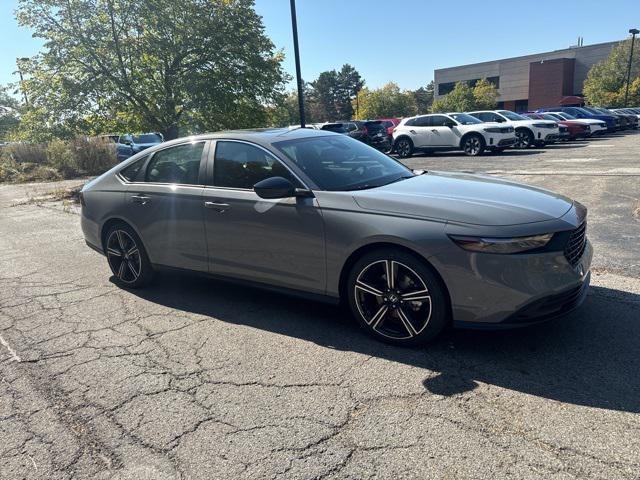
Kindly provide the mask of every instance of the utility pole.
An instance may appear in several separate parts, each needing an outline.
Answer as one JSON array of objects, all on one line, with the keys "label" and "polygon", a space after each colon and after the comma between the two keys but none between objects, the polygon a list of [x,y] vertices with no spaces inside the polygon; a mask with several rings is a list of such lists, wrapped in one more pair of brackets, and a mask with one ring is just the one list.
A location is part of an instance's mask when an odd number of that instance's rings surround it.
[{"label": "utility pole", "polygon": [[629,60],[628,64],[627,77],[626,88],[625,92],[624,107],[627,107],[628,103],[628,99],[630,79],[633,55],[634,46],[635,38],[636,34],[640,33],[640,30],[633,28],[628,31],[632,34],[632,39]]},{"label": "utility pole", "polygon": [[305,128],[305,119],[304,102],[303,83],[301,73],[299,52],[298,37],[297,24],[295,0],[290,0],[291,16],[293,36],[294,46],[294,51],[296,71],[298,97],[300,120],[300,124],[301,128]]}]

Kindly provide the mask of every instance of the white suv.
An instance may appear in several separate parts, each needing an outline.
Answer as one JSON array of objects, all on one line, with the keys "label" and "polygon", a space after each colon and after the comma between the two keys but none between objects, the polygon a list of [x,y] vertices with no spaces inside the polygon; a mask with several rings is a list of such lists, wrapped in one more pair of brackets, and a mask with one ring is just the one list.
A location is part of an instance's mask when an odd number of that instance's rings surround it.
[{"label": "white suv", "polygon": [[400,159],[409,157],[417,150],[427,152],[441,150],[462,150],[466,155],[473,156],[481,155],[487,149],[499,152],[512,145],[516,142],[514,129],[506,125],[484,123],[465,113],[449,113],[447,114],[437,114],[421,115],[403,119],[393,132],[393,146]]},{"label": "white suv", "polygon": [[559,136],[559,129],[558,124],[552,121],[532,119],[507,110],[496,110],[494,111],[481,111],[469,112],[469,114],[485,122],[496,122],[514,127],[517,140],[515,148],[527,148],[535,145],[541,147],[548,143],[552,143],[558,140]]}]

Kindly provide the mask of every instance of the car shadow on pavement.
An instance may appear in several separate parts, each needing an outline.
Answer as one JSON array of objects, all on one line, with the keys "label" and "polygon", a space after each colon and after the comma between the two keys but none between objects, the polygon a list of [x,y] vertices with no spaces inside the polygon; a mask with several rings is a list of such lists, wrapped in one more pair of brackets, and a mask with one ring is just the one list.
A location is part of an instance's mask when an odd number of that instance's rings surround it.
[{"label": "car shadow on pavement", "polygon": [[524,393],[571,404],[638,413],[640,409],[640,295],[601,287],[592,287],[588,297],[581,308],[563,318],[534,327],[504,331],[449,330],[428,346],[420,348],[403,348],[381,343],[363,333],[343,308],[333,306],[262,290],[188,275],[171,273],[162,275],[161,279],[146,289],[130,291],[143,299],[181,311],[208,316],[213,320],[246,326],[296,338],[340,351],[352,351],[425,369],[427,374],[423,384],[426,390],[434,394],[450,396],[473,390],[480,382]]}]

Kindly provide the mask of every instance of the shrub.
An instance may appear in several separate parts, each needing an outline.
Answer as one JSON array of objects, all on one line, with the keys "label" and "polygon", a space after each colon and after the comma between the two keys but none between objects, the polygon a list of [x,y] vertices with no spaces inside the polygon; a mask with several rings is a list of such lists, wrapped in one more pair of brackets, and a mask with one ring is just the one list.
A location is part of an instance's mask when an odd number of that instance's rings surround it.
[{"label": "shrub", "polygon": [[71,146],[78,170],[88,175],[98,175],[103,173],[118,163],[116,148],[114,144],[105,139],[99,138],[84,137],[78,136],[71,141]]},{"label": "shrub", "polygon": [[63,178],[73,178],[79,175],[78,164],[70,145],[66,142],[61,140],[54,140],[47,146],[47,154],[48,162],[52,168],[58,171]]},{"label": "shrub", "polygon": [[7,156],[17,163],[23,163],[46,164],[48,161],[46,149],[46,145],[37,143],[14,143],[3,147],[3,156]]}]

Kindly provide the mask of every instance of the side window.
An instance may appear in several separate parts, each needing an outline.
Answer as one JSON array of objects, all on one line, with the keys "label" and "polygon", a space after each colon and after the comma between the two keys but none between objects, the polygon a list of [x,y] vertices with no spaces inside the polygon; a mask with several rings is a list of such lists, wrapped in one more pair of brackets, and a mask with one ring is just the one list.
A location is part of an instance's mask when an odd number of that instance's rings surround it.
[{"label": "side window", "polygon": [[132,163],[123,169],[119,172],[121,176],[129,182],[133,182],[140,179],[140,171],[144,164],[147,160],[149,156],[146,156]]},{"label": "side window", "polygon": [[414,118],[409,120],[404,123],[405,126],[415,126],[416,124],[416,120],[418,120]]},{"label": "side window", "polygon": [[199,142],[180,145],[161,150],[154,154],[147,168],[146,177],[146,182],[194,185],[199,184],[198,179],[201,160],[205,142]]},{"label": "side window", "polygon": [[277,176],[283,177],[291,181],[295,185],[299,187],[299,183],[282,164],[273,156],[259,148],[242,142],[217,141],[214,164],[214,186],[247,189],[252,189],[255,184],[267,178]]},{"label": "side window", "polygon": [[446,123],[449,119],[447,117],[440,115],[435,115],[431,117],[430,116],[431,121],[430,126],[438,127],[445,126]]},{"label": "side window", "polygon": [[483,112],[474,115],[479,119],[484,122],[493,122],[497,116],[496,114],[489,112]]},{"label": "side window", "polygon": [[415,126],[426,127],[426,126],[430,126],[430,117],[422,116],[424,117],[419,117],[415,119]]}]

